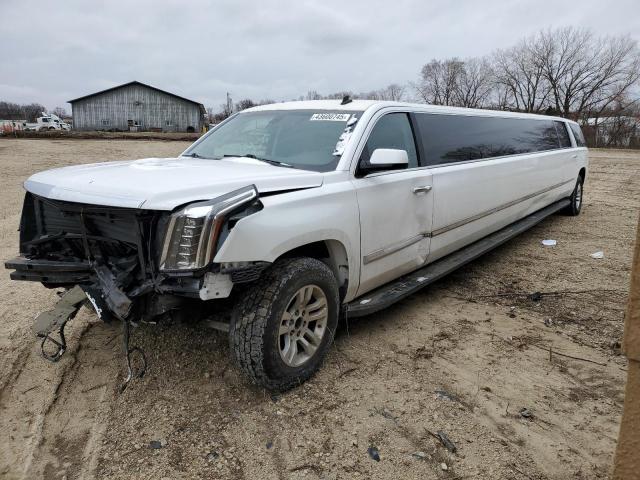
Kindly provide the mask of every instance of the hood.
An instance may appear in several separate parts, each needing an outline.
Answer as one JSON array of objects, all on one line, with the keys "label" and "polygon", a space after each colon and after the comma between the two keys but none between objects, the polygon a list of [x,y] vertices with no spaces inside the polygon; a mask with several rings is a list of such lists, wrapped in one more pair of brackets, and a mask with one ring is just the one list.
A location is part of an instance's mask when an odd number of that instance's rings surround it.
[{"label": "hood", "polygon": [[194,201],[208,200],[253,183],[261,193],[321,186],[323,181],[322,173],[270,165],[254,159],[236,157],[214,160],[181,157],[162,159],[154,158],[131,161],[112,162],[64,167],[34,174],[24,184],[27,191],[50,199],[99,205],[156,210],[172,210],[180,205]]}]

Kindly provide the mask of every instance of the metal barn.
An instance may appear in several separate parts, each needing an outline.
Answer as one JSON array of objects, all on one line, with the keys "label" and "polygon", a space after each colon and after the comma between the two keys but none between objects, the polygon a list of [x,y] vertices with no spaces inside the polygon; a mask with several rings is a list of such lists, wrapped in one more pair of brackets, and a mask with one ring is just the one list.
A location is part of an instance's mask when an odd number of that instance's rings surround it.
[{"label": "metal barn", "polygon": [[74,130],[90,131],[95,130],[186,132],[200,132],[205,122],[205,107],[197,102],[139,82],[134,81],[122,85],[71,100]]}]

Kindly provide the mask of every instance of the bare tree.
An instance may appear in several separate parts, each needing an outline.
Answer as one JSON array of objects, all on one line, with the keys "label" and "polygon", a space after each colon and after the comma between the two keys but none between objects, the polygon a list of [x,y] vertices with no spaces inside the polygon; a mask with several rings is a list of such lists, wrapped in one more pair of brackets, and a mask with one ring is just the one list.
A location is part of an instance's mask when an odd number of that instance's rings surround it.
[{"label": "bare tree", "polygon": [[65,109],[62,107],[55,107],[53,111],[54,114],[61,118],[66,117],[67,117],[67,113]]},{"label": "bare tree", "polygon": [[236,103],[235,107],[235,111],[237,112],[251,108],[257,105],[253,100],[249,99],[243,99]]},{"label": "bare tree", "polygon": [[548,106],[548,100],[551,93],[548,81],[546,79],[543,66],[537,61],[535,45],[535,38],[530,38],[522,41],[514,47],[504,50],[497,50],[492,57],[492,65],[495,84],[494,94],[498,99],[498,103],[504,107],[526,112],[540,112]]},{"label": "bare tree", "polygon": [[346,96],[348,96],[352,98],[358,98],[357,94],[356,96],[352,91],[343,90],[345,91],[340,91],[329,94],[323,98],[328,99],[341,99],[345,97]]},{"label": "bare tree", "polygon": [[497,51],[488,59],[483,58],[432,60],[422,67],[419,80],[413,87],[421,101],[434,104],[478,108],[483,106],[537,113],[543,112],[575,117],[593,116],[611,107],[613,103],[633,92],[640,80],[640,52],[636,41],[627,36],[611,37],[596,37],[591,31],[569,27],[555,30],[544,31],[523,40],[512,48]]},{"label": "bare tree", "polygon": [[266,105],[276,103],[276,101],[272,99],[268,99],[268,98],[266,99],[262,99],[257,102],[257,105]]},{"label": "bare tree", "polygon": [[360,93],[356,95],[355,94],[355,98],[360,98],[368,100],[383,100],[382,95],[382,90],[370,90],[372,91]]},{"label": "bare tree", "polygon": [[463,62],[456,58],[453,58],[442,61],[434,59],[422,67],[419,82],[415,87],[419,96],[424,102],[439,105],[455,105],[457,84],[463,68]]},{"label": "bare tree", "polygon": [[26,118],[23,106],[10,102],[0,101],[0,119],[5,120],[25,120]]},{"label": "bare tree", "polygon": [[497,110],[513,110],[513,106],[512,95],[511,91],[504,85],[495,81],[495,75],[493,85],[488,101],[486,108]]},{"label": "bare tree", "polygon": [[459,68],[454,86],[453,104],[457,106],[472,108],[482,108],[487,101],[492,91],[493,83],[491,68],[486,58],[471,58],[464,61]]},{"label": "bare tree", "polygon": [[206,107],[207,117],[208,124],[209,123],[214,123],[215,121],[216,112],[215,111],[213,107]]},{"label": "bare tree", "polygon": [[35,122],[38,117],[42,116],[43,113],[46,112],[46,108],[42,105],[35,103],[30,104],[22,106],[25,116],[28,122]]},{"label": "bare tree", "polygon": [[397,101],[403,101],[405,94],[406,89],[404,86],[397,84],[393,83],[379,91],[380,100]]},{"label": "bare tree", "polygon": [[493,75],[491,67],[487,59],[483,58],[471,58],[463,61],[457,58],[452,58],[442,61],[434,60],[423,66],[419,83],[414,86],[420,98],[427,103],[451,106],[459,106],[473,108],[479,108],[485,105],[492,94],[493,82]]},{"label": "bare tree", "polygon": [[618,98],[630,90],[640,80],[640,55],[637,42],[627,36],[598,38],[589,30],[569,27],[541,32],[535,42],[536,62],[543,70],[546,79],[549,83],[555,109],[566,116],[579,114],[586,111],[606,109]]}]

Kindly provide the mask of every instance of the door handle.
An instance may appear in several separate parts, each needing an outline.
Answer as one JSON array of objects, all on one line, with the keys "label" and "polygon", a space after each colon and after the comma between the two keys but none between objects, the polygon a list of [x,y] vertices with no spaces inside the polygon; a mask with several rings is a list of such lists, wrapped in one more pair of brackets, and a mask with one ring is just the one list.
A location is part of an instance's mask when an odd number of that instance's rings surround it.
[{"label": "door handle", "polygon": [[432,186],[428,185],[424,185],[426,186],[418,186],[413,188],[413,193],[416,194],[429,192],[432,188]]}]

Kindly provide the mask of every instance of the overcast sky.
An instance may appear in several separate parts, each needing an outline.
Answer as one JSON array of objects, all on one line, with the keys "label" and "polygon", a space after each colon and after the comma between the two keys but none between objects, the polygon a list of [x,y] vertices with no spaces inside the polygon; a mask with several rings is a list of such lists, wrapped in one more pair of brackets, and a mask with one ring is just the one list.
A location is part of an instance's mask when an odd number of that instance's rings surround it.
[{"label": "overcast sky", "polygon": [[51,109],[58,106],[71,110],[67,100],[133,80],[144,82],[217,108],[224,101],[227,90],[235,101],[243,98],[289,100],[315,89],[323,94],[341,90],[365,91],[391,84],[415,80],[422,65],[433,58],[478,56],[515,43],[522,37],[544,28],[571,25],[588,27],[604,35],[629,34],[640,40],[640,20],[638,0],[589,0],[571,1],[529,0],[495,1],[395,0],[243,1],[237,0],[201,1],[163,0],[107,1],[65,0],[46,2],[39,0],[0,0],[0,99],[21,103],[39,102]]}]

